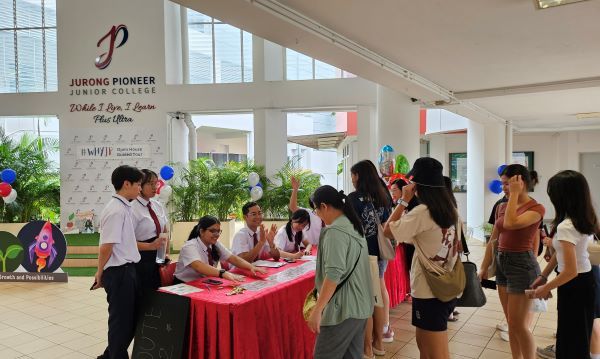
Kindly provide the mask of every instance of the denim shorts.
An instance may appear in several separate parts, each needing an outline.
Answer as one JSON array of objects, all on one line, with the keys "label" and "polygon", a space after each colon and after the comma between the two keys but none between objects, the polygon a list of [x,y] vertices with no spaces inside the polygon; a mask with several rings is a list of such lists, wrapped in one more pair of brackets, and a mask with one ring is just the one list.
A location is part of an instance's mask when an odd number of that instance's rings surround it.
[{"label": "denim shorts", "polygon": [[518,252],[502,252],[498,251],[496,259],[497,263],[496,274],[496,279],[497,285],[507,287],[507,293],[522,294],[525,290],[530,288],[530,286],[533,282],[541,273],[538,262],[532,251]]},{"label": "denim shorts", "polygon": [[383,278],[388,264],[388,260],[379,259],[378,261],[379,277],[379,278]]}]

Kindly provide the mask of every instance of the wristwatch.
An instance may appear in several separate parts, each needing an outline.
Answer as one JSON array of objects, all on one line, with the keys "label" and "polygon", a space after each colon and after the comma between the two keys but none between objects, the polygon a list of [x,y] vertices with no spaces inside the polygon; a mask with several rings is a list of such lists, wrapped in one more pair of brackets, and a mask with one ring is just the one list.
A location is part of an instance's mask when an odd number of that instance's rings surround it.
[{"label": "wristwatch", "polygon": [[398,199],[396,203],[399,205],[401,205],[405,207],[406,209],[408,206],[410,204],[401,198],[399,199]]},{"label": "wristwatch", "polygon": [[226,270],[224,269],[220,269],[219,272],[219,277],[222,278],[223,278],[224,273],[226,273]]}]

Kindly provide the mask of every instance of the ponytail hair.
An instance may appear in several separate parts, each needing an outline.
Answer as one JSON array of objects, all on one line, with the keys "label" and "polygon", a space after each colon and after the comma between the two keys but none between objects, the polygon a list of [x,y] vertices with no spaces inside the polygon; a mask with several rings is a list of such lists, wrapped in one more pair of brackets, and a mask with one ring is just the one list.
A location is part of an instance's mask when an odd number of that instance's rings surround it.
[{"label": "ponytail hair", "polygon": [[315,190],[311,198],[316,208],[319,208],[322,203],[342,211],[344,215],[348,218],[353,225],[354,229],[362,236],[364,236],[364,231],[360,220],[349,201],[348,203],[347,197],[342,191],[338,191],[333,187],[329,185],[324,185]]},{"label": "ponytail hair", "polygon": [[192,231],[191,231],[187,240],[191,240],[195,238],[200,237],[200,230],[205,230],[215,224],[220,224],[220,221],[216,217],[208,215],[207,215],[200,218],[196,226],[193,227]]},{"label": "ponytail hair", "polygon": [[294,242],[299,247],[302,242],[303,236],[303,231],[298,231],[292,239],[292,222],[296,222],[302,224],[307,224],[310,229],[310,214],[304,209],[297,209],[292,215],[285,227],[285,232],[286,230],[287,237],[290,242]]},{"label": "ponytail hair", "polygon": [[[196,226],[192,230],[188,238],[188,241],[200,237],[200,230],[206,230],[210,227],[215,224],[220,224],[220,221],[214,216],[207,215],[200,218]],[[212,258],[215,262],[218,262],[220,258],[220,253],[216,245],[212,245],[209,253]]]}]

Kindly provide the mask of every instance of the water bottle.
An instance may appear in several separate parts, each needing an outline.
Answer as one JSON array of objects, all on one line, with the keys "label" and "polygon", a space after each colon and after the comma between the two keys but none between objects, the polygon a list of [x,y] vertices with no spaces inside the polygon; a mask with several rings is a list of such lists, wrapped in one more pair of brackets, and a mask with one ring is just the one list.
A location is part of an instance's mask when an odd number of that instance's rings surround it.
[{"label": "water bottle", "polygon": [[156,263],[160,264],[164,264],[165,263],[166,251],[168,243],[168,238],[166,233],[161,233],[159,236],[160,239],[164,238],[167,240],[164,240],[158,248],[157,250]]}]

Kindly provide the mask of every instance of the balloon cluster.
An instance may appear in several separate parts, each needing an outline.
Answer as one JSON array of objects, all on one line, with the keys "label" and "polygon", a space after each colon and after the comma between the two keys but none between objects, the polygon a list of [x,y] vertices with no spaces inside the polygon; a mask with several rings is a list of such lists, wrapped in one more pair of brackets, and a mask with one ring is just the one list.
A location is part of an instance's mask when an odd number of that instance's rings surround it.
[{"label": "balloon cluster", "polygon": [[[494,193],[499,195],[502,191],[502,182],[497,179],[493,179],[488,185],[489,190]],[[505,164],[499,166],[497,170],[498,176],[502,176],[501,175],[506,166]]]},{"label": "balloon cluster", "polygon": [[166,204],[169,200],[172,194],[172,187],[165,182],[171,180],[174,176],[174,169],[168,165],[164,165],[160,170],[159,174],[160,178],[158,179],[157,184],[156,194],[160,202]]},{"label": "balloon cluster", "polygon": [[263,193],[262,185],[260,182],[260,176],[255,172],[250,172],[248,175],[248,181],[250,188],[250,196],[253,202],[254,201],[258,201],[261,197],[262,199]]},{"label": "balloon cluster", "polygon": [[17,192],[11,185],[16,179],[16,172],[12,169],[8,168],[1,171],[0,176],[2,182],[0,182],[0,194],[5,204],[9,204],[14,202],[17,197]]},{"label": "balloon cluster", "polygon": [[390,145],[386,145],[381,148],[378,163],[380,173],[390,186],[396,179],[401,179],[408,181],[404,175],[408,173],[410,169],[410,165],[407,158],[402,153],[394,157],[394,149]]}]

